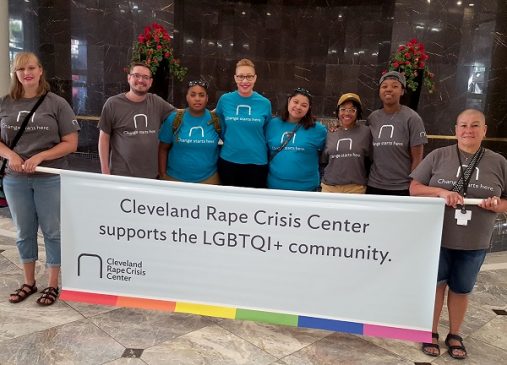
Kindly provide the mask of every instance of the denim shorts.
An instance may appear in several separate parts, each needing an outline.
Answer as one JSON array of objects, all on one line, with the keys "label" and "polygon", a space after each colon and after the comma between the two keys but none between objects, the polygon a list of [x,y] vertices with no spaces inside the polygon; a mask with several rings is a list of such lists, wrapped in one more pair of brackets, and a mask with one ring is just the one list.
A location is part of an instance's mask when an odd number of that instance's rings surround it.
[{"label": "denim shorts", "polygon": [[441,247],[440,252],[438,275],[437,282],[440,284],[446,283],[452,291],[458,294],[467,294],[471,292],[476,282],[477,276],[484,261],[486,254],[486,249],[474,250],[458,250],[445,248]]}]

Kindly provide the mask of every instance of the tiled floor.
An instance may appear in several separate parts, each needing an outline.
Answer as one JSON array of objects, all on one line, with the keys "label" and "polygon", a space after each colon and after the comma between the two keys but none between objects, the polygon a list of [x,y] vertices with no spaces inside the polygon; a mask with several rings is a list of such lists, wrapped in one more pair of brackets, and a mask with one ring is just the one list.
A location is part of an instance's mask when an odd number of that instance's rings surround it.
[{"label": "tiled floor", "polygon": [[[507,355],[507,252],[490,254],[482,271],[475,291],[470,299],[470,309],[462,332],[470,355],[464,362],[451,359],[442,345],[442,355],[438,358],[432,358],[420,353],[419,344],[314,330],[180,314],[99,306],[60,301],[49,307],[40,307],[35,302],[36,295],[16,305],[7,302],[8,294],[22,283],[23,278],[14,241],[14,229],[7,209],[0,209],[0,364],[174,364],[189,365],[200,364],[235,365],[239,364],[308,365],[353,364],[482,364],[506,364]],[[48,280],[43,266],[36,266],[41,289]],[[440,331],[443,337],[447,332],[447,320],[443,319]],[[39,258],[44,259],[43,250]]]}]

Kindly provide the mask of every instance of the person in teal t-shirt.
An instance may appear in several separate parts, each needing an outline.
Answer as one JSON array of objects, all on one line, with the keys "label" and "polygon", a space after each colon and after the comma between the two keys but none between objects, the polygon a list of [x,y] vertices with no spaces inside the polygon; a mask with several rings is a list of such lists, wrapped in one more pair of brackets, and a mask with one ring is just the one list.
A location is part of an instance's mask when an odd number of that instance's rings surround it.
[{"label": "person in teal t-shirt", "polygon": [[237,85],[237,91],[227,93],[221,96],[217,104],[216,111],[221,120],[223,145],[218,163],[218,171],[223,185],[262,188],[266,188],[267,164],[267,149],[265,135],[265,126],[272,117],[271,102],[266,98],[253,90],[257,78],[253,62],[247,59],[242,59],[237,63],[234,77]]},{"label": "person in teal t-shirt", "polygon": [[320,122],[316,122],[311,114],[312,96],[308,90],[298,87],[289,97],[281,117],[272,118],[266,129],[266,137],[270,154],[269,170],[267,182],[268,188],[307,191],[316,191],[320,184],[319,167],[319,152],[323,149],[326,138],[327,130]]},{"label": "person in teal t-shirt", "polygon": [[214,121],[210,112],[206,107],[208,99],[206,81],[189,81],[186,99],[189,107],[182,111],[176,111],[169,115],[163,124],[159,133],[159,178],[166,180],[214,184],[220,184],[217,172],[217,162],[219,150],[218,144],[219,138],[217,129],[218,118]]}]

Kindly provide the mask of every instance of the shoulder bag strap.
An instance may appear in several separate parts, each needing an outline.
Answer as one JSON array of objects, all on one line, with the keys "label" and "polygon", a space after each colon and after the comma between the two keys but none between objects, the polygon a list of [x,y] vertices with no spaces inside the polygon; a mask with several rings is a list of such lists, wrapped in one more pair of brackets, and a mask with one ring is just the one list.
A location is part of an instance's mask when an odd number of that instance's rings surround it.
[{"label": "shoulder bag strap", "polygon": [[[23,121],[20,127],[9,148],[12,150],[14,149],[25,130],[28,123],[30,119],[37,109],[41,104],[45,98],[47,94],[47,92],[40,96],[36,103],[31,110],[26,116]],[[5,158],[0,169],[0,176],[3,176],[6,167],[7,161]]]},{"label": "shoulder bag strap", "polygon": [[301,125],[299,122],[295,127],[290,133],[286,135],[286,137],[283,142],[269,157],[269,161],[270,161],[280,152],[285,148],[293,137],[294,135],[301,126]]}]

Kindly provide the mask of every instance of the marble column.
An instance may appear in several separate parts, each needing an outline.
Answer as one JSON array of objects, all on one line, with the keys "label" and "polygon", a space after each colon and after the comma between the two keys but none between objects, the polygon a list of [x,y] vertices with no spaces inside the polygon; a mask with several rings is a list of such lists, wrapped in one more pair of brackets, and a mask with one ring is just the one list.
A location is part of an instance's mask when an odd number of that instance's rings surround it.
[{"label": "marble column", "polygon": [[9,72],[10,68],[9,63],[9,27],[8,4],[8,0],[0,0],[0,36],[0,46],[0,95],[4,96],[8,92],[10,80]]},{"label": "marble column", "polygon": [[[507,77],[507,68],[506,64],[507,56],[507,3],[504,1],[498,1],[498,7],[496,10],[496,27],[494,31],[495,36],[492,50],[491,67],[489,73],[488,90],[485,107],[485,112],[488,124],[488,136],[492,137],[503,138],[507,143],[507,93],[505,92]],[[503,150],[507,156],[507,147]]]}]

